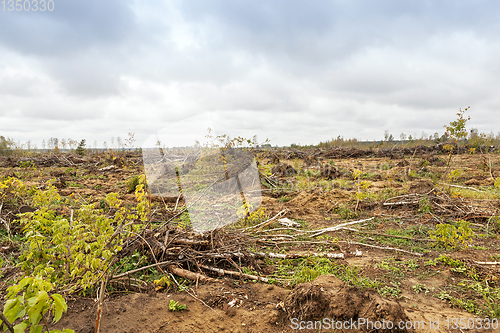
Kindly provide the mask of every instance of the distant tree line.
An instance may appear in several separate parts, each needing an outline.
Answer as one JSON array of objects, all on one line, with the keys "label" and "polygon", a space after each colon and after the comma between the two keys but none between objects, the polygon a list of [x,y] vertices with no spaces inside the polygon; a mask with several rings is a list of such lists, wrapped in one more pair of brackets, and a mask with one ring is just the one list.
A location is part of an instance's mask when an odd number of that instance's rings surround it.
[{"label": "distant tree line", "polygon": [[[384,139],[380,140],[364,141],[353,138],[346,139],[340,135],[335,138],[313,145],[309,145],[303,146],[299,144],[293,143],[289,146],[292,148],[321,148],[344,147],[369,148],[390,147],[396,145],[403,145],[407,147],[411,147],[419,145],[423,145],[428,146],[448,142],[449,139],[446,133],[440,134],[436,132],[430,136],[424,132],[418,137],[401,133],[398,141],[387,129],[384,133]],[[487,133],[480,133],[477,128],[473,128],[468,131],[468,135],[457,144],[468,145],[472,147],[487,146],[500,146],[500,131],[496,136],[493,132]]]},{"label": "distant tree line", "polygon": [[46,139],[42,140],[40,147],[30,141],[24,143],[18,142],[0,135],[0,155],[4,156],[14,154],[29,154],[41,151],[52,151],[56,152],[65,151],[71,151],[83,156],[87,151],[118,150],[124,151],[134,149],[141,149],[134,146],[135,142],[135,133],[129,133],[127,138],[123,140],[121,137],[112,137],[110,146],[105,140],[100,148],[98,146],[97,140],[94,140],[93,145],[87,143],[85,139],[78,141],[71,138],[64,138],[60,139],[56,137],[52,137],[47,140]]}]

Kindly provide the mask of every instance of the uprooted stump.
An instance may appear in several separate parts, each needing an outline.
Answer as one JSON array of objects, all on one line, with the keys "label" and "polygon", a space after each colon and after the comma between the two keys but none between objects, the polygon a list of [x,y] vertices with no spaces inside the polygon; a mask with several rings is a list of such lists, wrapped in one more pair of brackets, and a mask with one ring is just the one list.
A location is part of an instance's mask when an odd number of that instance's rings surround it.
[{"label": "uprooted stump", "polygon": [[[303,283],[296,286],[286,297],[283,308],[288,317],[288,321],[293,323],[292,319],[308,322],[322,321],[327,317],[329,323],[340,321],[350,323],[343,327],[344,331],[361,332],[412,332],[412,331],[398,328],[398,322],[407,323],[409,319],[398,302],[383,298],[373,290],[361,290],[357,288],[347,286],[344,282],[332,275],[319,276],[311,283]],[[394,326],[389,330],[389,320]],[[386,322],[385,327],[378,324]]]},{"label": "uprooted stump", "polygon": [[283,176],[291,176],[297,174],[297,171],[291,166],[287,164],[281,163],[280,163],[275,166],[271,170],[274,175]]}]

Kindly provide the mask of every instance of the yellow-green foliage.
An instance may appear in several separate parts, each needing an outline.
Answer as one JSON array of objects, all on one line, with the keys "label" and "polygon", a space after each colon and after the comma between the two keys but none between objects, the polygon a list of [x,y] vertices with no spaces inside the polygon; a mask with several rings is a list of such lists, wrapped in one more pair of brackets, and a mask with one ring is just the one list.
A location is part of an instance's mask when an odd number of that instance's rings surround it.
[{"label": "yellow-green foliage", "polygon": [[0,201],[4,202],[10,199],[13,201],[22,202],[28,197],[28,193],[27,188],[22,181],[16,178],[12,177],[8,177],[0,182]]},{"label": "yellow-green foliage", "polygon": [[253,212],[249,214],[248,221],[251,223],[258,223],[263,221],[267,219],[268,217],[263,207],[259,207],[258,209]]},{"label": "yellow-green foliage", "polygon": [[439,243],[443,245],[447,248],[457,248],[470,246],[472,244],[474,235],[473,231],[469,226],[469,222],[462,220],[460,220],[455,224],[459,227],[449,224],[438,224],[435,231],[430,231],[430,238]]},{"label": "yellow-green foliage", "polygon": [[254,208],[253,207],[250,203],[246,202],[244,202],[242,206],[240,206],[237,210],[237,214],[239,218],[243,218],[251,213],[249,213],[249,211]]},{"label": "yellow-green foliage", "polygon": [[357,192],[356,193],[356,199],[358,200],[362,200],[366,198],[367,196],[366,190],[370,187],[372,183],[369,181],[360,181],[362,175],[362,171],[355,169],[353,173],[354,180],[356,181]]},{"label": "yellow-green foliage", "polygon": [[169,305],[169,311],[175,312],[182,311],[187,309],[187,306],[184,304],[180,304],[177,302],[173,300],[170,300]]},{"label": "yellow-green foliage", "polygon": [[260,207],[254,211],[250,213],[250,212],[253,208],[251,204],[247,202],[245,202],[242,206],[238,208],[237,213],[238,217],[241,218],[247,217],[246,222],[253,224],[261,222],[267,219],[268,217],[263,207]]},{"label": "yellow-green foliage", "polygon": [[[22,255],[20,266],[26,275],[39,276],[46,279],[50,282],[67,286],[67,290],[85,290],[99,281],[109,268],[116,253],[120,251],[125,238],[138,232],[143,228],[143,221],[147,220],[149,209],[147,197],[144,189],[145,177],[141,176],[135,192],[138,203],[136,207],[130,208],[124,207],[117,193],[109,193],[101,204],[89,204],[85,203],[76,208],[69,206],[70,200],[59,195],[56,188],[49,184],[45,190],[34,188],[28,189],[21,181],[8,178],[0,183],[0,197],[13,194],[24,199],[30,205],[36,207],[36,211],[23,214],[20,221],[26,240],[26,246]],[[112,208],[115,215],[107,216],[102,209],[107,207]],[[56,213],[62,211],[66,213]]]},{"label": "yellow-green foliage", "polygon": [[[67,305],[65,299],[59,294],[48,295],[53,288],[51,284],[38,277],[26,277],[17,284],[7,288],[7,300],[4,306],[3,313],[7,320],[12,324],[18,320],[23,320],[14,326],[14,332],[25,332],[26,328],[30,328],[30,332],[42,332],[45,325],[45,331],[51,333],[73,333],[74,331],[69,329],[59,330],[49,330],[47,324],[49,322],[47,317],[52,313],[54,322],[58,322],[61,318],[63,313],[67,311]],[[7,326],[3,325],[4,332],[7,332]]]},{"label": "yellow-green foliage", "polygon": [[471,107],[468,107],[463,110],[461,108],[460,110],[456,115],[458,116],[456,120],[449,123],[449,125],[445,125],[444,128],[445,127],[447,131],[447,135],[452,139],[456,141],[460,140],[467,137],[468,132],[466,128],[466,122],[470,120],[470,115],[466,118],[464,118],[464,113]]},{"label": "yellow-green foliage", "polygon": [[139,178],[139,182],[135,189],[135,196],[138,203],[137,206],[137,210],[139,217],[140,221],[147,221],[147,216],[149,212],[149,202],[146,193],[145,188],[147,184],[146,181],[146,177],[143,173]]},{"label": "yellow-green foliage", "polygon": [[448,176],[447,175],[449,181],[455,181],[460,177],[463,172],[463,170],[461,169],[458,169],[451,171]]}]

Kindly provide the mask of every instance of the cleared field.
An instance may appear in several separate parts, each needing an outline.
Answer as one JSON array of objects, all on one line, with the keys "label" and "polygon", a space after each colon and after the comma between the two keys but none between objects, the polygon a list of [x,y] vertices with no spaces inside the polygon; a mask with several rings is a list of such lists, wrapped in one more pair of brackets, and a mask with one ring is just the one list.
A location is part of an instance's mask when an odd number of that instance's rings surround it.
[{"label": "cleared field", "polygon": [[[420,332],[427,332],[439,319],[435,332],[458,332],[480,326],[494,332],[500,313],[500,215],[500,156],[495,153],[453,155],[451,160],[444,150],[423,148],[384,150],[333,149],[252,151],[258,163],[262,194],[262,204],[248,215],[242,206],[239,222],[205,234],[192,233],[189,215],[182,196],[162,197],[149,195],[143,177],[142,157],[135,153],[110,153],[83,157],[67,154],[0,158],[0,198],[2,277],[2,292],[23,276],[36,274],[45,278],[68,300],[68,311],[54,327],[73,329],[77,332],[94,332],[98,307],[102,310],[101,332],[291,332],[298,328],[318,332],[317,322],[327,318],[321,331],[332,331],[332,320],[354,320],[403,322]],[[371,331],[366,323],[353,331]],[[99,298],[100,285],[106,285],[106,291]],[[375,331],[392,331],[387,328],[375,327]]]}]

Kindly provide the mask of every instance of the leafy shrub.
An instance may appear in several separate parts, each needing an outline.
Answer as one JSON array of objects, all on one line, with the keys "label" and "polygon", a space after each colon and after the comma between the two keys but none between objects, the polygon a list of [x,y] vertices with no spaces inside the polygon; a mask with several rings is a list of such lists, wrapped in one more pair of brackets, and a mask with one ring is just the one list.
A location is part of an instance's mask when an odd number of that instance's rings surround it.
[{"label": "leafy shrub", "polygon": [[[58,322],[61,318],[63,313],[67,311],[67,304],[63,297],[59,294],[48,294],[54,288],[49,282],[45,281],[39,277],[26,277],[17,284],[7,288],[7,300],[4,306],[3,312],[6,318],[10,323],[14,323],[19,318],[22,322],[14,326],[14,332],[23,332],[31,325],[30,332],[42,332],[44,328],[47,332],[54,333],[74,333],[74,331],[69,329],[59,330],[48,330],[48,318],[52,313],[54,322]],[[6,325],[4,325],[2,330],[7,331]]]},{"label": "leafy shrub", "polygon": [[[21,256],[22,262],[21,267],[26,274],[37,275],[51,282],[68,286],[68,291],[84,290],[90,287],[100,280],[112,263],[115,254],[121,250],[124,239],[131,233],[135,233],[141,230],[143,226],[142,221],[146,221],[149,207],[143,187],[146,177],[140,177],[140,183],[136,189],[137,206],[132,208],[123,207],[117,193],[109,193],[103,202],[95,204],[83,204],[75,210],[72,218],[57,214],[56,211],[69,211],[66,206],[66,200],[60,197],[55,187],[49,184],[46,191],[35,189],[28,191],[20,181],[10,183],[11,193],[17,186],[19,191],[31,192],[32,205],[39,207],[36,211],[23,214],[20,222],[26,238],[26,248]],[[108,207],[114,214],[108,217],[100,206]],[[6,185],[4,181],[1,186],[5,189]]]},{"label": "leafy shrub", "polygon": [[435,231],[430,231],[430,238],[439,243],[443,245],[447,248],[457,248],[470,246],[474,235],[473,231],[469,226],[469,222],[460,219],[457,223],[458,229],[456,226],[448,224],[438,224]]}]

